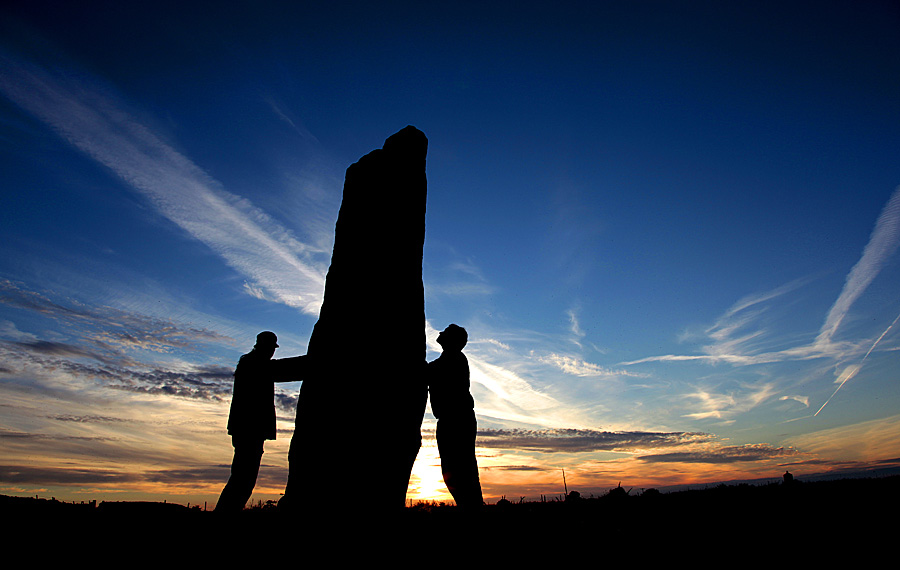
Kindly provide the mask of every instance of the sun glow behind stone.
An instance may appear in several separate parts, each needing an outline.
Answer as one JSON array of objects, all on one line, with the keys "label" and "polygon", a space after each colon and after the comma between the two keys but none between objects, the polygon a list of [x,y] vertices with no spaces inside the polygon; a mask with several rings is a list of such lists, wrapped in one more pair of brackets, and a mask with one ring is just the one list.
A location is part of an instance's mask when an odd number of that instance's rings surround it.
[{"label": "sun glow behind stone", "polygon": [[413,468],[407,493],[407,502],[430,501],[451,501],[452,499],[443,481],[438,450],[433,440],[425,440]]}]

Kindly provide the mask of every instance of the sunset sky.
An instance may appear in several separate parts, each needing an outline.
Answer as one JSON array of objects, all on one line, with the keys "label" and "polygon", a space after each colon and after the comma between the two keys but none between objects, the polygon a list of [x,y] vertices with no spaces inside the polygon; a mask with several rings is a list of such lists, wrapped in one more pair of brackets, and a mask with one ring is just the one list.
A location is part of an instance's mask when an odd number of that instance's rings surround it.
[{"label": "sunset sky", "polygon": [[[128,2],[13,0],[0,7],[0,494],[80,500],[161,500],[213,504],[227,478],[232,449],[226,427],[233,367],[263,329],[279,334],[279,356],[303,355],[320,307],[346,168],[409,123],[429,136],[424,270],[429,359],[437,358],[436,332],[452,322],[464,326],[479,428],[477,452],[487,501],[561,495],[564,488],[598,496],[613,487],[642,488],[753,479],[900,469],[900,6],[892,1],[602,2]],[[277,499],[284,486],[298,383],[278,384],[279,439],[268,443],[254,500]],[[430,412],[408,498],[445,500]],[[360,471],[358,488],[328,490],[357,501],[374,492]],[[359,322],[361,342],[378,324]],[[335,402],[334,422],[352,422]],[[344,443],[350,456],[363,439]]]}]

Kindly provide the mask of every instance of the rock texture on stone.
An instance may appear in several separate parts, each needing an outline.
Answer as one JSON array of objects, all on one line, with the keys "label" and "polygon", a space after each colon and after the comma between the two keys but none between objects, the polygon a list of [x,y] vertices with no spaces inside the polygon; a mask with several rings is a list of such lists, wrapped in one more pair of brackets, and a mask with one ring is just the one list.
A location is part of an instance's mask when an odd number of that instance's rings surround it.
[{"label": "rock texture on stone", "polygon": [[425,376],[424,293],[422,266],[425,228],[427,137],[410,125],[385,140],[383,148],[372,151],[347,169],[342,202],[336,226],[332,260],[326,279],[324,300],[307,349],[313,368],[302,384],[297,407],[296,427],[291,444],[289,478],[283,503],[293,508],[325,508],[337,497],[351,495],[374,507],[403,507],[411,470],[421,443],[420,429],[427,397]]}]

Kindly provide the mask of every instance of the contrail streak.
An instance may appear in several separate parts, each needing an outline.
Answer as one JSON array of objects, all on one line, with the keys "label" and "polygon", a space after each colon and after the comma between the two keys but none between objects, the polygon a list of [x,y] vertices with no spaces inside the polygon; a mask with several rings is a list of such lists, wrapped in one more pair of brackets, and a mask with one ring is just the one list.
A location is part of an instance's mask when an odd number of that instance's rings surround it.
[{"label": "contrail streak", "polygon": [[879,337],[872,346],[867,352],[863,358],[863,362],[866,359],[875,347],[893,327],[900,319],[900,314],[891,324]]},{"label": "contrail streak", "polygon": [[813,416],[814,417],[818,415],[837,393],[841,389],[843,385],[857,374],[865,361],[879,343],[896,324],[900,318],[899,314],[894,320],[875,341],[861,360],[859,365],[847,367],[842,374],[843,379],[834,392],[826,401],[822,406]]}]

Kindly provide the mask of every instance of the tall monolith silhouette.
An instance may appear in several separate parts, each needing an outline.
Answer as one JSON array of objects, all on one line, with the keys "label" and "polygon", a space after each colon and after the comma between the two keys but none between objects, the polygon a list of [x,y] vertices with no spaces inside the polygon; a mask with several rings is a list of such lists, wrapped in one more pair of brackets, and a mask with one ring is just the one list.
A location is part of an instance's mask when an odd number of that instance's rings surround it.
[{"label": "tall monolith silhouette", "polygon": [[326,279],[324,300],[308,346],[310,368],[299,394],[296,422],[289,455],[289,481],[281,504],[290,509],[331,509],[336,497],[359,498],[368,507],[403,507],[411,470],[421,443],[420,429],[427,397],[425,375],[424,292],[422,269],[425,226],[427,137],[412,125],[387,138],[382,149],[373,150],[347,169],[341,206],[336,224],[333,254]]}]

